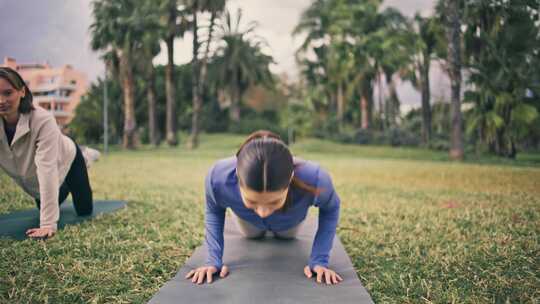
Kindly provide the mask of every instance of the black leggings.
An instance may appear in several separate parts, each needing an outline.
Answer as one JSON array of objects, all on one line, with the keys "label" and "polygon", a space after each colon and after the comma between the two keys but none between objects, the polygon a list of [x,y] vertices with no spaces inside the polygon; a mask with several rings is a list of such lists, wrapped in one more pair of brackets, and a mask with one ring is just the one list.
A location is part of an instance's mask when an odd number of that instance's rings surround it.
[{"label": "black leggings", "polygon": [[[59,204],[61,204],[67,197],[69,193],[71,193],[76,213],[80,216],[90,215],[93,210],[93,204],[92,191],[90,185],[85,160],[79,147],[76,143],[76,155],[64,181],[60,187],[59,194]],[[37,208],[40,208],[40,200],[36,199]]]}]

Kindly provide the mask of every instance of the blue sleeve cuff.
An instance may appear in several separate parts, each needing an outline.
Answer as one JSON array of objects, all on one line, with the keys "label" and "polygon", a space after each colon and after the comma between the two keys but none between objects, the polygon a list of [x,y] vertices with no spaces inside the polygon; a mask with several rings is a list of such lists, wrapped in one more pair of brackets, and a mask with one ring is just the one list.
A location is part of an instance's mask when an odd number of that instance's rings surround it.
[{"label": "blue sleeve cuff", "polygon": [[324,261],[320,260],[319,261],[315,260],[311,260],[308,265],[312,271],[316,265],[321,266],[327,268],[328,268],[328,261]]},{"label": "blue sleeve cuff", "polygon": [[219,272],[223,266],[223,263],[214,263],[208,262],[207,261],[206,266],[212,266],[216,267]]}]

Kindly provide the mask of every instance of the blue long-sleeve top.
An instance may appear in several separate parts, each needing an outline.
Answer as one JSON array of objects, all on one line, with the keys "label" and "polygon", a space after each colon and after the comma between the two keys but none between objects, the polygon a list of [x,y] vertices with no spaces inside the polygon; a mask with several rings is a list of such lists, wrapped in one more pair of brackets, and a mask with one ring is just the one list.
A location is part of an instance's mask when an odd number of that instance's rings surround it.
[{"label": "blue long-sleeve top", "polygon": [[265,218],[261,218],[252,210],[245,207],[240,194],[238,181],[236,173],[236,156],[217,161],[207,175],[205,181],[206,203],[206,212],[205,217],[206,233],[205,240],[208,250],[207,265],[213,265],[219,269],[223,265],[222,260],[224,248],[224,238],[223,234],[226,208],[231,208],[236,215],[260,229],[277,232],[287,230],[297,225],[304,220],[310,206],[319,207],[318,229],[314,239],[309,265],[312,269],[317,265],[327,267],[339,217],[340,199],[335,191],[329,174],[314,162],[296,159],[294,172],[295,176],[305,183],[321,190],[319,194],[315,195],[291,185],[292,204],[284,211],[277,211]]}]

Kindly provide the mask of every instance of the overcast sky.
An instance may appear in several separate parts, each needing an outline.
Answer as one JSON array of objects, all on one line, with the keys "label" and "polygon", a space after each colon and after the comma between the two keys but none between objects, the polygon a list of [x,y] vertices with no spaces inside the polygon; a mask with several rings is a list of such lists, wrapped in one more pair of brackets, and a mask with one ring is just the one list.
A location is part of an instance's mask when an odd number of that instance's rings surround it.
[{"label": "overcast sky", "polygon": [[[14,57],[18,62],[47,62],[54,66],[69,64],[86,73],[91,81],[103,74],[103,64],[99,59],[99,55],[90,50],[89,42],[90,40],[88,28],[92,22],[90,0],[0,0],[0,19],[3,23],[0,27],[0,61],[6,56]],[[242,8],[245,22],[253,20],[260,23],[256,33],[267,41],[270,48],[267,52],[272,55],[276,63],[271,68],[273,72],[279,73],[286,72],[292,76],[297,74],[294,54],[301,42],[301,37],[292,38],[291,33],[298,21],[302,11],[310,5],[311,0],[274,0],[270,1],[252,0],[228,0],[229,11],[235,12],[238,7]],[[436,0],[385,0],[385,6],[394,6],[407,15],[412,15],[417,11],[430,15]],[[175,62],[180,64],[191,61],[191,35],[186,35],[184,39],[178,39],[175,43]],[[400,96],[403,100],[418,99],[414,90],[406,85],[402,85],[399,89]],[[164,64],[167,59],[166,53],[162,52],[153,60],[157,64]],[[414,103],[411,100],[405,103]]]}]

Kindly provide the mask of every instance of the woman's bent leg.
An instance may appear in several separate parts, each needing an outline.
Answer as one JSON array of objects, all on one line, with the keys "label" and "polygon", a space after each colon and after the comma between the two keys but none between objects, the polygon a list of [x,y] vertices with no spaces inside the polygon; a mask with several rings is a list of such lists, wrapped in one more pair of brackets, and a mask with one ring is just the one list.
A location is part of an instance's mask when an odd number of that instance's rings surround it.
[{"label": "woman's bent leg", "polygon": [[302,221],[297,225],[287,230],[276,232],[274,232],[274,236],[279,239],[292,239],[296,237],[300,228],[304,222]]},{"label": "woman's bent leg", "polygon": [[76,213],[80,216],[90,215],[93,210],[93,197],[90,185],[85,161],[81,151],[76,143],[76,155],[64,182],[68,187],[72,197]]}]

